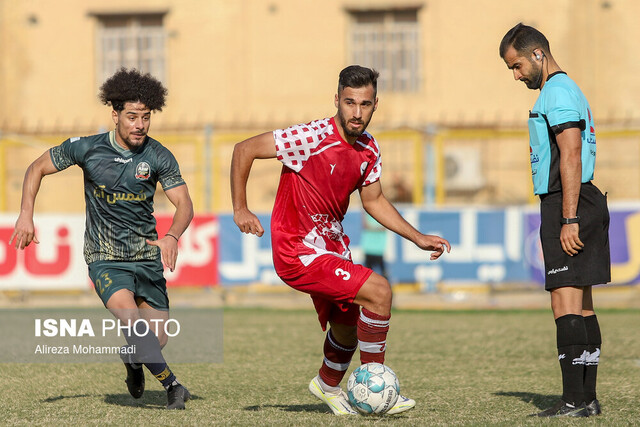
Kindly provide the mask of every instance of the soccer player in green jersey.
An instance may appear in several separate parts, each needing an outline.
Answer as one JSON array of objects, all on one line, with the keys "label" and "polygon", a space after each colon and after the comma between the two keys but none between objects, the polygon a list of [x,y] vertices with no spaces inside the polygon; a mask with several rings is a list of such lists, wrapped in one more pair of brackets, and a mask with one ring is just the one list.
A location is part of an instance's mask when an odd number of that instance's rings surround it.
[{"label": "soccer player in green jersey", "polygon": [[[143,322],[137,322],[138,328],[123,328],[129,349],[135,348],[135,355],[122,352],[121,356],[127,369],[126,385],[134,399],[142,396],[145,384],[142,364],[160,381],[168,392],[168,409],[183,409],[191,394],[176,379],[160,352],[168,340],[162,322],[169,319],[169,305],[162,265],[174,271],[178,252],[178,239],[188,226],[193,216],[193,205],[176,160],[170,151],[148,135],[152,111],[162,111],[167,91],[160,82],[150,75],[122,68],[101,86],[100,100],[113,108],[112,117],[115,127],[111,132],[85,137],[71,138],[45,152],[28,167],[23,183],[21,209],[10,242],[15,241],[15,249],[23,249],[32,242],[39,243],[35,233],[33,218],[35,200],[43,177],[63,170],[74,164],[83,169],[86,212],[84,254],[95,289],[107,309],[124,325],[132,325],[139,319],[147,320],[148,329]],[[158,180],[175,210],[172,225],[163,238],[158,238],[153,210],[153,200]]]}]

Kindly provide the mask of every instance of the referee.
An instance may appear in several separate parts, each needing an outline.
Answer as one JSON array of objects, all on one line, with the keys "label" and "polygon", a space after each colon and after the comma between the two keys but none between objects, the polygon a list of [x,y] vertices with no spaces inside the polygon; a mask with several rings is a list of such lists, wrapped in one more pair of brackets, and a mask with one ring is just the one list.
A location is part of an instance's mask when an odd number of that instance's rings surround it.
[{"label": "referee", "polygon": [[545,289],[551,293],[551,305],[556,324],[558,356],[562,374],[563,393],[560,401],[554,406],[535,415],[542,417],[556,417],[560,416],[583,417],[601,414],[601,408],[596,396],[596,379],[601,343],[601,334],[592,299],[592,286],[610,282],[609,214],[605,195],[592,183],[596,152],[596,142],[593,118],[589,104],[578,86],[561,69],[551,54],[548,41],[544,35],[534,28],[520,23],[507,32],[500,44],[500,55],[517,80],[524,82],[530,90],[540,90],[540,95],[529,115],[530,155],[534,192],[541,199],[541,227],[540,232],[546,275]]}]

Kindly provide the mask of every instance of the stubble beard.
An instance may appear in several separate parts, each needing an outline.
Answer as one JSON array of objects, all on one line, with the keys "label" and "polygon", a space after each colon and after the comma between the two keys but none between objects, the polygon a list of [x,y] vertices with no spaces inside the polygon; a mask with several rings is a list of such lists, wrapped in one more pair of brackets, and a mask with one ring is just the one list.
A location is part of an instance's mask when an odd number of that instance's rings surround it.
[{"label": "stubble beard", "polygon": [[542,69],[542,64],[538,70],[534,70],[538,72],[533,75],[533,74],[526,79],[525,83],[528,89],[535,90],[540,89],[542,84],[542,78],[543,74]]},{"label": "stubble beard", "polygon": [[131,133],[128,135],[123,135],[123,133],[118,130],[118,132],[122,140],[129,149],[131,152],[131,150],[135,150],[142,146],[146,140],[146,131],[142,136],[142,137],[139,141],[135,141],[131,138],[133,137],[139,137],[139,135],[134,135]]}]

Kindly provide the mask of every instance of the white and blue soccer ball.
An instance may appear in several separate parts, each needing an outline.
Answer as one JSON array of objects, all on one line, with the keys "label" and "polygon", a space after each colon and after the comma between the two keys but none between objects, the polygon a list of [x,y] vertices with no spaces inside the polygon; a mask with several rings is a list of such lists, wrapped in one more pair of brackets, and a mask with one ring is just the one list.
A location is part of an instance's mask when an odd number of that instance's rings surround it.
[{"label": "white and blue soccer ball", "polygon": [[353,371],[348,380],[347,387],[347,392],[349,400],[353,407],[363,414],[373,414],[382,415],[394,406],[397,402],[400,390],[398,378],[394,372],[387,366],[379,363],[372,363],[362,365]]}]

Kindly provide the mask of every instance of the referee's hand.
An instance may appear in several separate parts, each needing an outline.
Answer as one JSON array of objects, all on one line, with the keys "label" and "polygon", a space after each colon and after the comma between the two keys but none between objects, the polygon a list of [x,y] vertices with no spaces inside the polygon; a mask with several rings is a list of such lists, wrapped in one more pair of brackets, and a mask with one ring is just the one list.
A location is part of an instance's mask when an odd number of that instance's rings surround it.
[{"label": "referee's hand", "polygon": [[579,226],[578,222],[573,224],[566,224],[562,225],[560,237],[560,241],[563,251],[569,255],[573,256],[579,253],[584,247],[583,243],[579,237]]}]

